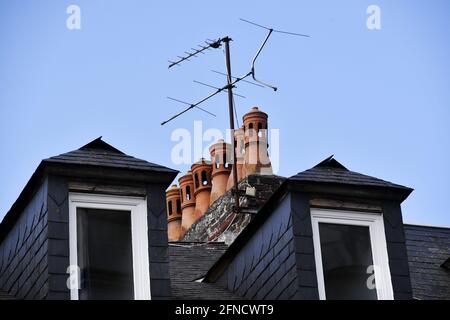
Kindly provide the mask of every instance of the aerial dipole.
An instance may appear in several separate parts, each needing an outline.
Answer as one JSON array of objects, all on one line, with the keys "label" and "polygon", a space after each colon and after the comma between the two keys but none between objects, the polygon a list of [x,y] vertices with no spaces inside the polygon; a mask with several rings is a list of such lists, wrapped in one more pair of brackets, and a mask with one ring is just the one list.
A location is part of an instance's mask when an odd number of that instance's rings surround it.
[{"label": "aerial dipole", "polygon": [[[211,70],[213,72],[227,76],[227,84],[220,87],[215,86],[194,80],[195,83],[214,88],[214,92],[194,103],[189,103],[175,98],[167,97],[169,99],[189,106],[161,123],[162,126],[179,117],[185,113],[195,108],[214,116],[214,114],[198,106],[220,93],[226,92],[228,96],[229,123],[232,137],[233,161],[233,189],[235,204],[232,210],[236,213],[240,212],[238,181],[236,164],[237,160],[235,141],[235,133],[234,114],[236,111],[234,104],[234,95],[245,98],[244,96],[233,93],[233,89],[237,83],[242,82],[248,83],[262,88],[267,87],[277,91],[278,88],[270,84],[264,82],[256,78],[255,65],[257,60],[272,34],[277,33],[305,37],[310,37],[307,35],[279,30],[267,27],[245,19],[239,19],[242,21],[267,30],[269,31],[255,55],[252,61],[250,71],[238,77],[232,75],[231,68],[230,42],[233,40],[228,36],[223,37],[216,40],[207,39],[204,45],[199,45],[198,48],[191,48],[191,51],[186,51],[184,56],[178,56],[178,60],[169,61],[169,69],[175,66],[178,66],[184,62],[196,57],[200,54],[205,54],[206,51],[221,48],[224,44],[225,50],[226,74],[219,71]],[[251,76],[253,81],[247,80]]]}]

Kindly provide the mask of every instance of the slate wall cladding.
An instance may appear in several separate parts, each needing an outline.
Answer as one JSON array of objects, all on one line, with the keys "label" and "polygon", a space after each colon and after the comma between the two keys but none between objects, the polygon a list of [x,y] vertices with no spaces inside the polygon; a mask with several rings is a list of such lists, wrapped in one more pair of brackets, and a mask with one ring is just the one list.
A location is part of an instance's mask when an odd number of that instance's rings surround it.
[{"label": "slate wall cladding", "polygon": [[383,217],[385,232],[391,278],[394,295],[394,299],[397,300],[412,299],[412,292],[408,260],[402,216],[400,204],[398,201],[387,200],[384,201],[382,206],[383,210]]},{"label": "slate wall cladding", "polygon": [[49,242],[48,254],[49,291],[47,299],[56,300],[70,300],[70,291],[67,285],[68,274],[66,269],[70,266],[69,253],[69,207],[68,198],[69,194],[68,183],[66,179],[58,176],[49,176],[47,201],[48,205],[48,244]]},{"label": "slate wall cladding", "polygon": [[216,283],[241,296],[248,299],[283,299],[285,300],[295,298],[298,289],[296,265],[294,250],[294,242],[292,225],[292,221],[290,213],[290,196],[288,195],[280,204],[274,212],[244,246],[219,278]]},{"label": "slate wall cladding", "polygon": [[443,263],[450,257],[450,228],[445,228],[409,225],[404,225],[410,272],[413,294],[413,298],[422,300],[437,299],[450,300],[450,270],[442,267]]},{"label": "slate wall cladding", "polygon": [[22,211],[15,224],[2,241],[0,245],[0,288],[20,299],[44,299],[48,296],[49,288],[48,253],[49,244],[47,236],[48,224],[48,208],[47,197],[48,181],[44,180],[28,204]]},{"label": "slate wall cladding", "polygon": [[295,245],[295,251],[296,269],[298,280],[298,290],[295,298],[302,300],[318,300],[319,298],[317,279],[315,262],[314,249],[309,198],[307,194],[296,192],[291,192],[291,208],[290,208],[293,224],[293,234]]},{"label": "slate wall cladding", "polygon": [[168,239],[167,230],[167,220],[165,202],[165,191],[166,187],[163,185],[148,185],[147,190],[148,228],[149,250],[150,276],[151,288],[151,296],[153,300],[170,299],[171,295],[169,268]]}]

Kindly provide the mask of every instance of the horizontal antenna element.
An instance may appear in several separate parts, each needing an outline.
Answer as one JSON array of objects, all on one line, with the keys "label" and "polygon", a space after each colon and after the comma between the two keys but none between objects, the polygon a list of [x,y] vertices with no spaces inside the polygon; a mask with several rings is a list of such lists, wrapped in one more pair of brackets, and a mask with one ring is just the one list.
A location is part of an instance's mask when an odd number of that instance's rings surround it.
[{"label": "horizontal antenna element", "polygon": [[[201,85],[215,89],[221,89],[217,87],[212,85],[206,84],[206,83],[195,80],[193,80],[193,82]],[[245,96],[235,93],[232,94],[234,95],[242,98],[246,98]],[[225,92],[229,91],[227,90],[223,91]]]},{"label": "horizontal antenna element", "polygon": [[240,18],[241,21],[254,25],[259,27],[273,32],[286,34],[291,35],[299,36],[304,37],[310,37],[309,35],[297,33],[285,31],[275,29],[264,26],[248,20]]},{"label": "horizontal antenna element", "polygon": [[[242,80],[242,82],[248,83],[253,85],[256,86],[263,88],[265,88],[264,86],[257,83],[246,80]],[[213,70],[210,71],[221,75],[228,76],[227,74],[219,71]],[[233,76],[230,78],[235,79],[237,78]]]},{"label": "horizontal antenna element", "polygon": [[178,56],[179,60],[175,61],[169,61],[170,64],[168,68],[170,68],[181,63],[185,61],[190,61],[189,59],[193,57],[198,57],[196,56],[200,53],[204,53],[205,50],[209,50],[212,48],[216,49],[219,48],[224,40],[224,38],[221,38],[217,40],[211,40],[205,41],[206,45],[199,45],[199,49],[197,49],[191,48],[192,52],[185,52],[186,56]]},{"label": "horizontal antenna element", "polygon": [[[251,75],[251,71],[245,75],[241,77],[237,77],[234,81],[229,84],[226,85],[221,88],[219,88],[214,92],[197,102],[193,104],[190,104],[189,107],[178,113],[167,120],[162,122],[161,125],[164,125],[169,122],[180,116],[186,112],[192,109],[197,107],[197,106],[213,97],[219,93],[230,88],[234,87],[235,84],[243,80]],[[187,104],[189,103],[183,102],[181,102]]]},{"label": "horizontal antenna element", "polygon": [[[171,100],[184,104],[191,106],[192,106],[192,104],[181,100],[170,97],[167,97],[167,99]],[[216,115],[215,114],[204,109],[198,106],[193,106],[196,108],[202,111],[211,115],[212,116],[216,117]]]}]

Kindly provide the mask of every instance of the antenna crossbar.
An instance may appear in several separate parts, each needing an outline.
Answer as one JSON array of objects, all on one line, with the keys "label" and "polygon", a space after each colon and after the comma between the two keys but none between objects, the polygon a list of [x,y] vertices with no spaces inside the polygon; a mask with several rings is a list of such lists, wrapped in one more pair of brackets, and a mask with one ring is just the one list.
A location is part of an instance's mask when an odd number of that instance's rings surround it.
[{"label": "antenna crossbar", "polygon": [[191,48],[192,52],[185,52],[186,56],[176,56],[180,59],[176,61],[169,61],[169,69],[176,65],[178,65],[185,61],[190,61],[189,59],[193,57],[198,57],[196,56],[200,53],[204,54],[205,49],[206,50],[210,50],[212,48],[216,49],[221,47],[222,42],[225,41],[225,38],[220,38],[217,40],[211,40],[205,41],[206,45],[199,45],[199,49],[197,49]]},{"label": "antenna crossbar", "polygon": [[[200,81],[194,80],[193,80],[193,82],[207,87],[215,89],[220,89],[217,87]],[[245,96],[235,93],[232,94],[234,95],[242,98],[246,98]],[[225,90],[225,92],[227,91],[229,90]]]},{"label": "antenna crossbar", "polygon": [[238,77],[233,81],[231,83],[219,88],[214,92],[195,103],[194,104],[190,104],[189,107],[183,110],[177,114],[173,116],[167,120],[162,122],[161,125],[164,125],[169,122],[180,116],[190,110],[197,107],[202,103],[208,100],[216,95],[221,92],[229,89],[233,87],[237,83],[245,79],[251,75],[252,73],[250,72],[245,75],[241,77]]}]

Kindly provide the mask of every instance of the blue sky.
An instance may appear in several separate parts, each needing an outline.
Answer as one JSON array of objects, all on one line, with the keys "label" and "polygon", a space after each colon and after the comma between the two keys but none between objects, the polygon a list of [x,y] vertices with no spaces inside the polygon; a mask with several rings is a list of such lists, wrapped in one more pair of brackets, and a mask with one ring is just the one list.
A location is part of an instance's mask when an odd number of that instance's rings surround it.
[{"label": "blue sky", "polygon": [[[280,129],[280,175],[289,176],[309,168],[332,154],[349,169],[412,187],[416,190],[403,204],[404,220],[408,222],[443,225],[450,225],[450,215],[446,201],[450,193],[449,139],[450,101],[450,1],[380,1],[228,1],[225,8],[223,2],[201,1],[154,1],[120,0],[24,1],[2,0],[0,4],[0,211],[0,219],[6,213],[34,171],[41,159],[76,149],[99,136],[128,154],[183,171],[188,167],[171,164],[170,153],[174,143],[170,141],[171,132],[179,127],[193,130],[193,120],[203,120],[203,128],[226,128],[228,123],[226,94],[217,97],[202,106],[217,114],[216,119],[196,110],[164,127],[159,123],[183,107],[166,99],[167,95],[193,102],[211,91],[207,88],[193,84],[193,79],[221,86],[225,79],[209,70],[225,70],[223,53],[218,49],[169,72],[167,61],[206,39],[229,35],[232,39],[233,72],[238,75],[247,72],[253,55],[266,32],[241,22],[240,17],[282,29],[310,34],[310,39],[275,35],[264,52],[258,65],[258,75],[280,87],[278,92],[241,84],[235,91],[245,95],[246,99],[235,98],[239,116],[256,104],[269,114],[269,127]],[[66,9],[71,3],[81,7],[81,30],[68,30]],[[381,30],[368,30],[366,9],[373,3],[381,8]]]}]

